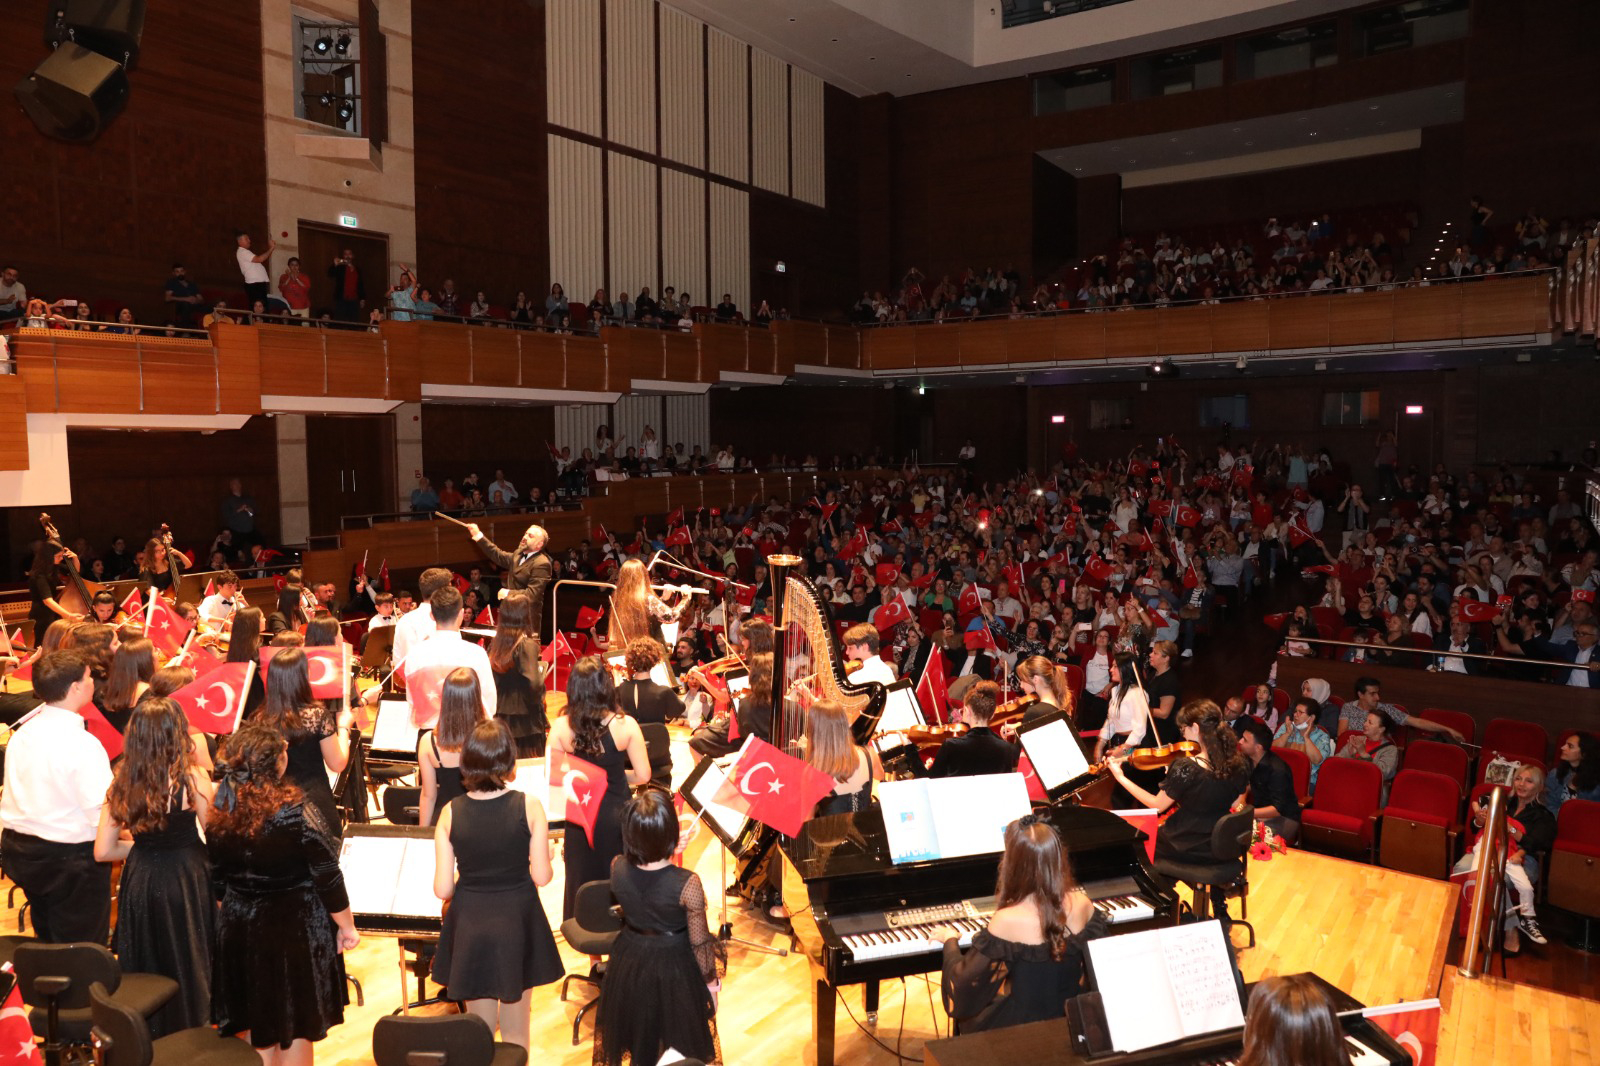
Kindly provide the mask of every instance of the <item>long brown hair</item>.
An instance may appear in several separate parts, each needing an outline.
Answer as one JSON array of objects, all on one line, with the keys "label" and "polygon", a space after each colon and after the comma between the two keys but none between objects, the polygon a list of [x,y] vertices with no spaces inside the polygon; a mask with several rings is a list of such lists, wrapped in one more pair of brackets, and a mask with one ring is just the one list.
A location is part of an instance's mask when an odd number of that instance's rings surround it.
[{"label": "long brown hair", "polygon": [[1344,1049],[1344,1035],[1331,1001],[1321,987],[1307,974],[1264,978],[1253,989],[1248,1008],[1240,1066],[1349,1066],[1350,1059]]},{"label": "long brown hair", "polygon": [[1072,706],[1071,696],[1054,663],[1043,655],[1034,655],[1026,658],[1016,665],[1015,672],[1019,678],[1029,681],[1036,689],[1045,688],[1049,690],[1058,706],[1070,713]]},{"label": "long brown hair", "polygon": [[304,647],[333,647],[339,644],[339,620],[328,613],[312,619],[306,625]]},{"label": "long brown hair", "polygon": [[233,613],[227,661],[231,663],[257,661],[259,652],[264,621],[263,611],[256,607],[243,607]]},{"label": "long brown hair", "polygon": [[76,650],[88,664],[99,688],[107,676],[113,655],[112,645],[116,637],[115,630],[112,626],[101,623],[89,622],[74,625],[60,647]]},{"label": "long brown hair", "polygon": [[306,657],[300,648],[284,648],[276,653],[271,660],[267,672],[264,700],[253,719],[277,730],[286,738],[292,740],[304,733],[300,711],[317,703],[312,696]]},{"label": "long brown hair", "polygon": [[1178,711],[1177,722],[1180,730],[1196,723],[1199,727],[1201,747],[1209,764],[1209,771],[1214,777],[1225,778],[1245,775],[1248,771],[1248,761],[1238,751],[1238,738],[1232,727],[1223,724],[1222,711],[1215,702],[1208,699],[1197,699],[1187,703]]},{"label": "long brown hair", "polygon": [[618,571],[615,590],[611,598],[611,612],[607,637],[612,645],[619,646],[633,638],[650,635],[651,630],[648,606],[649,586],[648,577],[642,561],[631,559],[622,564]]},{"label": "long brown hair", "polygon": [[442,749],[458,752],[477,724],[485,719],[485,711],[477,673],[470,668],[460,667],[450,672],[444,680],[441,691],[439,718],[435,727],[435,738]]},{"label": "long brown hair", "polygon": [[247,722],[224,741],[216,762],[218,787],[213,802],[214,811],[207,819],[207,837],[214,838],[231,835],[248,836],[259,831],[266,821],[281,808],[302,798],[300,789],[282,778],[278,764],[288,745],[284,736],[276,730],[260,722]]},{"label": "long brown hair", "polygon": [[196,680],[195,670],[185,666],[169,665],[155,671],[149,679],[150,686],[145,695],[145,699],[165,697]]},{"label": "long brown hair", "polygon": [[526,637],[533,624],[532,598],[526,591],[517,590],[508,593],[500,602],[497,630],[487,649],[492,671],[499,673],[509,673],[513,668],[517,647]]},{"label": "long brown hair", "polygon": [[616,697],[614,683],[607,665],[599,656],[586,656],[573,666],[567,685],[567,715],[574,737],[574,747],[577,753],[587,755],[598,755],[602,753],[602,737],[607,727],[603,720],[606,715],[616,711]]},{"label": "long brown hair", "polygon": [[164,698],[142,700],[130,716],[124,735],[123,755],[107,795],[110,818],[134,834],[165,829],[168,814],[191,788],[189,775],[191,747],[186,718],[174,700]]},{"label": "long brown hair", "polygon": [[125,711],[134,705],[136,693],[141,682],[148,683],[155,673],[154,645],[150,640],[140,637],[122,643],[113,657],[103,692],[104,711]]},{"label": "long brown hair", "polygon": [[1064,899],[1074,883],[1060,839],[1055,828],[1031,813],[1011,823],[1005,831],[1005,849],[1000,863],[996,894],[998,908],[1031,901],[1038,911],[1041,928],[1054,960],[1064,958],[1068,933]]},{"label": "long brown hair", "polygon": [[847,782],[856,772],[859,766],[859,758],[846,711],[837,700],[821,699],[811,704],[807,711],[804,733],[806,744],[806,760],[813,766],[832,776],[839,783]]}]

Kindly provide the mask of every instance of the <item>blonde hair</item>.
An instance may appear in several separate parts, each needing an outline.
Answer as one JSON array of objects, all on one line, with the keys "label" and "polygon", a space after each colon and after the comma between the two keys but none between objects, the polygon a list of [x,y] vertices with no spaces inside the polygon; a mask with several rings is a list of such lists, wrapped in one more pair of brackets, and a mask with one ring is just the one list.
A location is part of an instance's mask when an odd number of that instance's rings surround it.
[{"label": "blonde hair", "polygon": [[824,699],[813,703],[808,710],[805,727],[806,755],[808,763],[842,783],[849,780],[858,769],[858,759],[847,713],[839,701]]},{"label": "blonde hair", "polygon": [[1017,677],[1028,682],[1037,690],[1041,688],[1048,688],[1058,706],[1065,710],[1071,711],[1071,698],[1070,693],[1054,663],[1043,655],[1032,655],[1017,664],[1015,671]]}]

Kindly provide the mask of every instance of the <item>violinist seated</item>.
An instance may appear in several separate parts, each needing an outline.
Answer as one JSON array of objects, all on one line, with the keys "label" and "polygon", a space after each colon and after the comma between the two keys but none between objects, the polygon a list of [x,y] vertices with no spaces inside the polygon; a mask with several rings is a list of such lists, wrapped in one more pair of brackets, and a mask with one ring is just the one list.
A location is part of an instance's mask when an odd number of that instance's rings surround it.
[{"label": "violinist seated", "polygon": [[969,727],[965,735],[949,737],[940,747],[929,772],[932,778],[1010,773],[1016,770],[1020,749],[990,729],[989,723],[1000,696],[999,686],[985,680],[974,685],[967,691],[956,719]]},{"label": "violinist seated", "polygon": [[198,608],[198,613],[203,627],[210,632],[220,634],[227,629],[234,614],[240,606],[240,578],[231,570],[223,570],[218,576],[215,583],[216,591],[202,600]]},{"label": "violinist seated", "polygon": [[846,659],[862,664],[856,668],[846,667],[850,672],[850,680],[854,683],[874,682],[886,685],[892,684],[897,679],[893,667],[880,656],[881,638],[878,630],[872,624],[863,622],[847,629],[842,636],[841,641]]},{"label": "violinist seated", "polygon": [[115,598],[109,591],[101,590],[91,598],[89,615],[84,621],[116,626],[127,620],[120,610]]}]

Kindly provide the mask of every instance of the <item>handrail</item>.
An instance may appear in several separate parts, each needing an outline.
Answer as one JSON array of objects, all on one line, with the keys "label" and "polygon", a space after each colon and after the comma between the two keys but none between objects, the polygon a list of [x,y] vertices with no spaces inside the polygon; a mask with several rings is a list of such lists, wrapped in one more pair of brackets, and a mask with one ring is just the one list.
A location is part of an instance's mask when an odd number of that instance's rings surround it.
[{"label": "handrail", "polygon": [[581,503],[563,500],[548,500],[537,506],[486,505],[482,507],[468,508],[464,506],[453,511],[445,511],[441,508],[432,508],[420,511],[414,510],[379,512],[341,516],[341,529],[371,528],[379,524],[398,523],[432,519],[434,511],[464,517],[502,517],[519,514],[534,514],[581,509]]},{"label": "handrail", "polygon": [[1400,652],[1440,658],[1458,658],[1479,660],[1491,662],[1564,668],[1572,669],[1573,663],[1564,661],[1540,659],[1527,656],[1498,656],[1476,653],[1441,650],[1432,648],[1426,649],[1385,644],[1379,645],[1322,638],[1301,636],[1294,639],[1304,643],[1372,650],[1375,646],[1387,652]]},{"label": "handrail", "polygon": [[1504,870],[1509,848],[1506,802],[1507,790],[1502,786],[1489,791],[1485,824],[1477,845],[1476,888],[1469,912],[1468,928],[1457,973],[1466,979],[1478,979],[1483,972],[1485,959],[1492,955],[1498,932],[1498,919],[1504,908],[1505,883]]}]

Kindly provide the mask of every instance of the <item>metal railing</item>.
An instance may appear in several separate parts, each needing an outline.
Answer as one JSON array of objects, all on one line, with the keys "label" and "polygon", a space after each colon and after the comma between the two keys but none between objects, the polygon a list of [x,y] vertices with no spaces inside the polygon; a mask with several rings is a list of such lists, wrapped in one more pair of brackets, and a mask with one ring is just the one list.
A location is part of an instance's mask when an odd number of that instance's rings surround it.
[{"label": "metal railing", "polygon": [[1504,874],[1509,848],[1506,801],[1508,790],[1497,786],[1487,794],[1488,802],[1484,826],[1477,845],[1477,861],[1474,868],[1476,886],[1468,917],[1468,928],[1457,973],[1464,978],[1478,979],[1500,940],[1498,919],[1504,910],[1506,887]]}]

